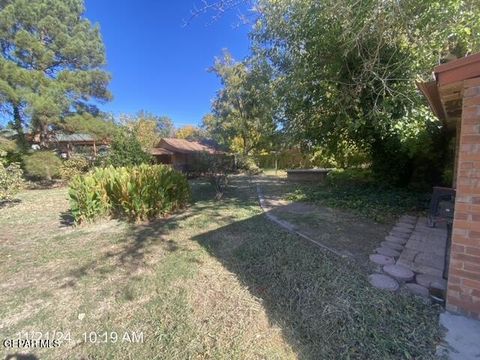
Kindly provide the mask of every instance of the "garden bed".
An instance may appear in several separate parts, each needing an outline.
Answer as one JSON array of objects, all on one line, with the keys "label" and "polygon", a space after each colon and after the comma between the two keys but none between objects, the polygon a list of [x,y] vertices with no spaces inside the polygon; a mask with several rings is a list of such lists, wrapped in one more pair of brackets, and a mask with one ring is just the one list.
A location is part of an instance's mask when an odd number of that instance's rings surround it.
[{"label": "garden bed", "polygon": [[324,183],[329,172],[330,172],[334,169],[288,169],[287,172],[287,178],[289,181],[308,182],[313,182]]}]

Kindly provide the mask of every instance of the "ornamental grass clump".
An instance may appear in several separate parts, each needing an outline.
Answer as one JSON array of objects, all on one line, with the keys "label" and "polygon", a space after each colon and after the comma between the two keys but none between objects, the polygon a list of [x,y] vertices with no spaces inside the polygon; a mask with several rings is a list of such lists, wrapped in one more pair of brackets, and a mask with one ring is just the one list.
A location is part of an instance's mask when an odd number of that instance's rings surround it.
[{"label": "ornamental grass clump", "polygon": [[70,184],[69,194],[72,212],[76,223],[91,221],[99,217],[106,216],[125,218],[136,221],[146,220],[170,213],[185,206],[190,199],[190,188],[185,176],[169,167],[162,165],[141,165],[139,166],[114,168],[110,167],[97,169],[87,175],[75,177]]}]

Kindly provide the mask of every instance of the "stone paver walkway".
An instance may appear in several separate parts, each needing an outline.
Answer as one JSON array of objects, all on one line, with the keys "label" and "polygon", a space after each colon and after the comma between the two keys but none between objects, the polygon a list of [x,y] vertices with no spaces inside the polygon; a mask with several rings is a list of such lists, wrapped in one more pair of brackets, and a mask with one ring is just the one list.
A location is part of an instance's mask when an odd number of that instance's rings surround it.
[{"label": "stone paver walkway", "polygon": [[[417,295],[426,297],[430,294],[437,297],[446,291],[446,280],[442,278],[446,248],[447,232],[445,225],[434,228],[428,227],[426,218],[422,217],[402,216],[378,249],[370,256],[370,260],[377,265],[377,272],[389,277],[407,290]],[[392,290],[391,281],[385,283],[370,281],[373,286],[387,290]]]}]

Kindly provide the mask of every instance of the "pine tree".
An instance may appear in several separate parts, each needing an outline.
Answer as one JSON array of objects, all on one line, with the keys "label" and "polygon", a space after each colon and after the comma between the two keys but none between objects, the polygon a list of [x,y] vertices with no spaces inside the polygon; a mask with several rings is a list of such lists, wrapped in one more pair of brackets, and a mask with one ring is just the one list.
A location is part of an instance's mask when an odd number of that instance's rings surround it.
[{"label": "pine tree", "polygon": [[68,117],[90,113],[97,114],[99,110],[89,102],[93,99],[104,102],[112,98],[107,88],[111,76],[101,68],[105,65],[105,50],[98,25],[93,25],[84,16],[85,9],[83,0],[0,0],[0,107],[11,114],[14,127],[22,138],[24,124],[39,133],[44,144],[51,126],[61,127]]}]

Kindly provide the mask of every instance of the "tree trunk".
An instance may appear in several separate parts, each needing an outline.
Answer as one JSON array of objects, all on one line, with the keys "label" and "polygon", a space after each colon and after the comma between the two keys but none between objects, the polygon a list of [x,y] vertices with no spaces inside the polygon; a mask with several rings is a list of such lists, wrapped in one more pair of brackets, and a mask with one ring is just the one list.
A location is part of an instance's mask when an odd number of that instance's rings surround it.
[{"label": "tree trunk", "polygon": [[27,146],[27,144],[25,136],[23,129],[21,116],[20,111],[20,106],[17,104],[12,104],[13,110],[13,128],[16,130],[17,134],[17,143],[20,148],[25,149]]}]

